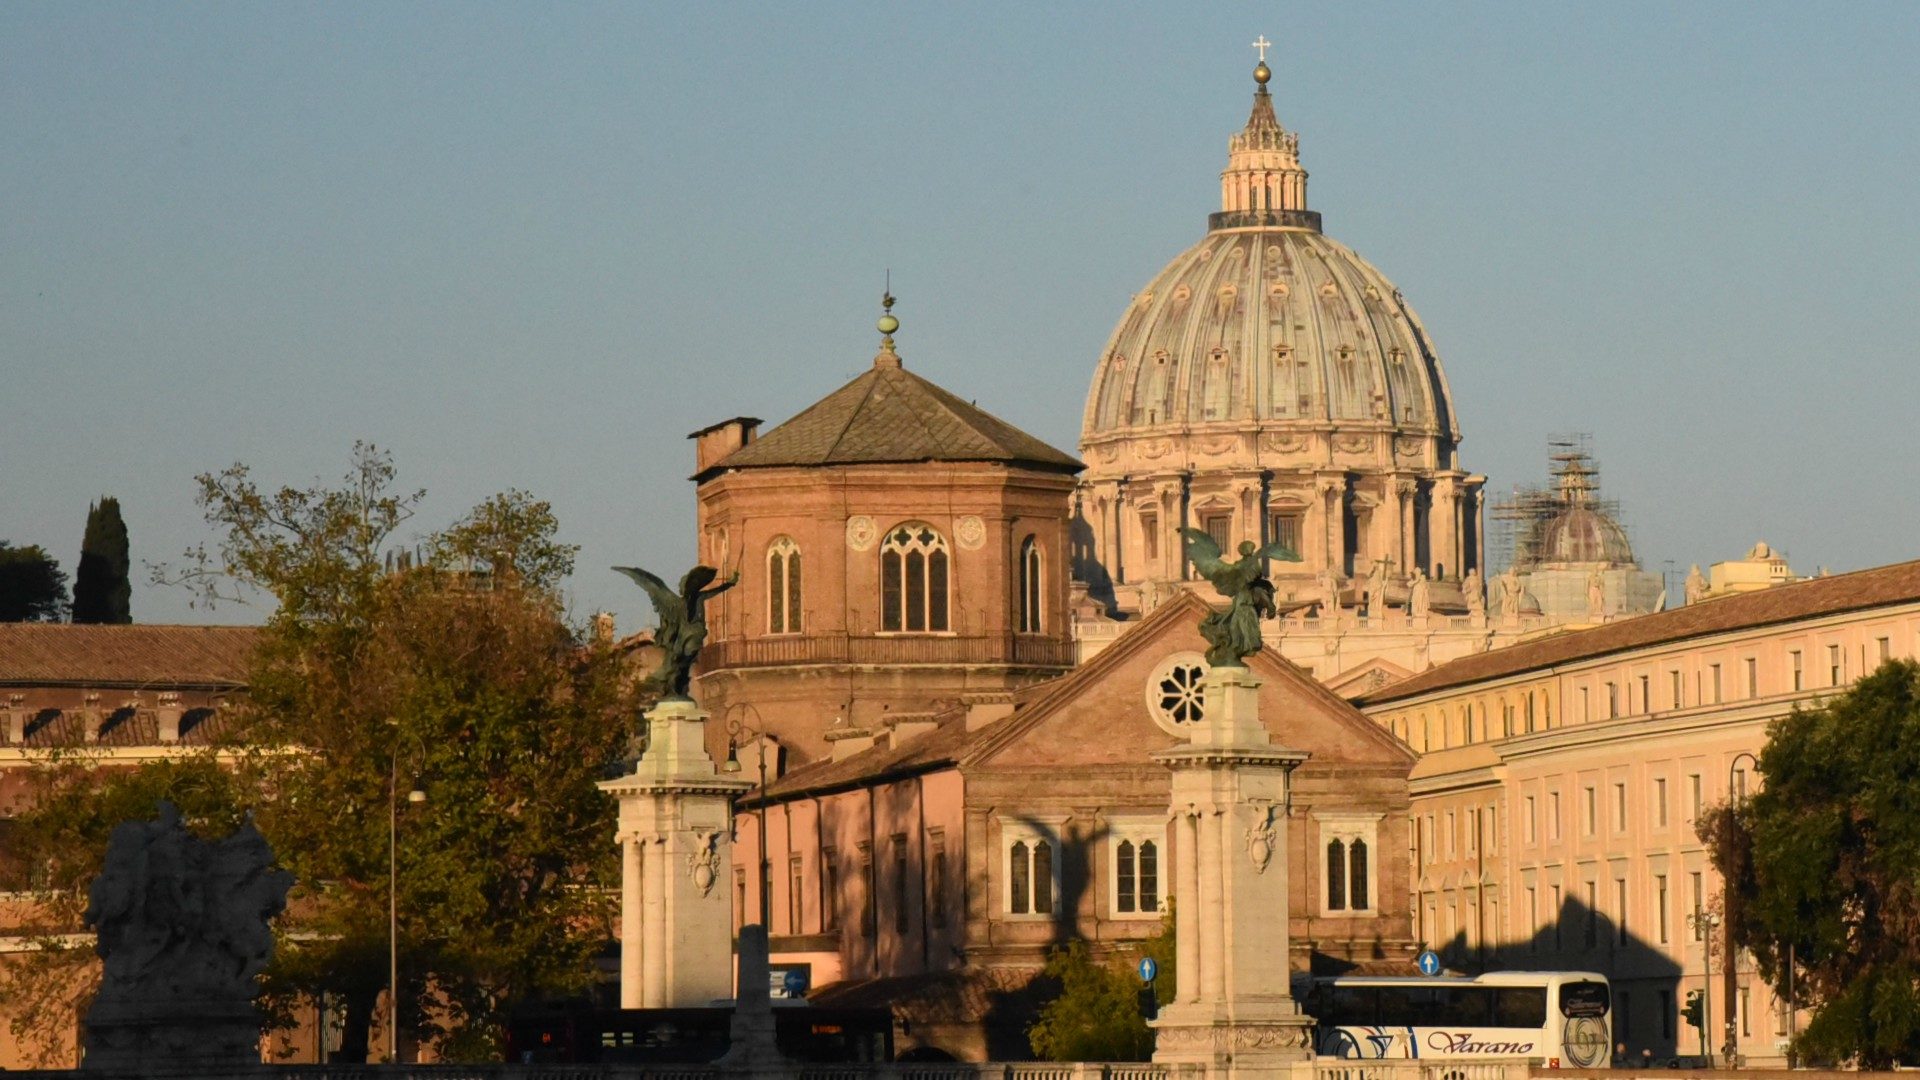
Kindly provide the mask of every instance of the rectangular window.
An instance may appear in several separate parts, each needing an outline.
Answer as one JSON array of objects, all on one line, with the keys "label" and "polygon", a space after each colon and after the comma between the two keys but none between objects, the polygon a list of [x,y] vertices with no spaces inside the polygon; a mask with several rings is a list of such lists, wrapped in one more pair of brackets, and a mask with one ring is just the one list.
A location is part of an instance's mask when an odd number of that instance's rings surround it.
[{"label": "rectangular window", "polygon": [[1669,990],[1657,990],[1659,1004],[1661,1035],[1663,1039],[1671,1040],[1675,1038],[1675,1026],[1677,1018],[1674,1003],[1674,993]]},{"label": "rectangular window", "polygon": [[861,859],[860,869],[862,889],[860,931],[862,936],[870,938],[877,936],[877,885],[872,851],[869,845],[864,843],[860,845]]},{"label": "rectangular window", "polygon": [[1478,850],[1478,845],[1480,829],[1479,810],[1470,808],[1466,813],[1467,833],[1465,851],[1468,856],[1474,855]]},{"label": "rectangular window", "polygon": [[1703,797],[1702,776],[1697,773],[1693,773],[1688,776],[1690,791],[1690,814],[1689,821],[1698,821],[1703,809]]},{"label": "rectangular window", "polygon": [[1203,530],[1211,537],[1222,552],[1230,552],[1234,550],[1232,542],[1232,514],[1209,514],[1202,518]]},{"label": "rectangular window", "polygon": [[1560,793],[1556,791],[1549,794],[1549,814],[1548,818],[1549,838],[1557,841],[1561,835],[1561,806]]},{"label": "rectangular window", "polygon": [[1877,637],[1878,661],[1883,664],[1891,659],[1891,645],[1889,637]]},{"label": "rectangular window", "polygon": [[1830,678],[1829,686],[1838,687],[1842,684],[1844,677],[1842,649],[1839,645],[1832,645],[1828,646],[1829,654]]},{"label": "rectangular window", "polygon": [[1736,768],[1731,772],[1732,788],[1729,794],[1733,799],[1744,800],[1747,794],[1747,774],[1745,768]]},{"label": "rectangular window", "polygon": [[1629,931],[1628,904],[1628,882],[1623,878],[1616,878],[1615,883],[1615,944],[1623,946],[1627,944]]},{"label": "rectangular window", "polygon": [[1444,820],[1444,831],[1445,853],[1448,858],[1453,858],[1456,853],[1458,841],[1458,832],[1456,816],[1453,811],[1447,811]]},{"label": "rectangular window", "polygon": [[1654,891],[1656,903],[1656,920],[1657,944],[1668,944],[1670,940],[1670,906],[1667,875],[1654,875]]},{"label": "rectangular window", "polygon": [[734,872],[734,883],[735,899],[733,916],[734,929],[737,936],[744,923],[744,916],[747,909],[747,887],[746,872],[744,868],[736,868]]},{"label": "rectangular window", "polygon": [[1270,543],[1278,543],[1297,555],[1302,554],[1301,539],[1303,528],[1303,516],[1296,513],[1272,514],[1269,520]]},{"label": "rectangular window", "polygon": [[1625,783],[1615,783],[1613,787],[1614,793],[1614,831],[1623,833],[1627,828],[1628,811],[1627,802],[1627,789]]},{"label": "rectangular window", "polygon": [[1619,716],[1617,685],[1610,681],[1606,683],[1607,716],[1610,720]]},{"label": "rectangular window", "polygon": [[1523,833],[1525,842],[1530,845],[1537,841],[1536,807],[1536,799],[1532,796],[1525,796],[1524,803]]},{"label": "rectangular window", "polygon": [[1752,1035],[1751,1024],[1749,987],[1738,987],[1737,1005],[1740,1033],[1744,1038]]},{"label": "rectangular window", "polygon": [[927,831],[927,919],[935,926],[947,926],[947,831],[930,827]]},{"label": "rectangular window", "polygon": [[1552,934],[1553,946],[1555,950],[1563,949],[1563,934],[1562,929],[1564,920],[1563,916],[1562,889],[1558,883],[1550,886],[1552,910],[1547,915],[1552,921]]},{"label": "rectangular window", "polygon": [[839,929],[837,913],[840,881],[838,871],[837,851],[832,848],[823,848],[821,858],[822,891],[821,902],[822,932],[833,932]]},{"label": "rectangular window", "polygon": [[1791,682],[1791,689],[1797,692],[1803,690],[1803,656],[1801,650],[1791,650],[1789,654]]},{"label": "rectangular window", "polygon": [[1151,562],[1159,559],[1159,539],[1157,514],[1144,513],[1139,517],[1142,535],[1142,546],[1144,557]]},{"label": "rectangular window", "polygon": [[800,856],[792,856],[790,862],[788,928],[790,934],[802,934],[804,886],[803,861]]},{"label": "rectangular window", "polygon": [[1529,693],[1525,701],[1524,716],[1524,732],[1531,733],[1535,731],[1535,708],[1533,694]]},{"label": "rectangular window", "polygon": [[1677,668],[1670,672],[1670,687],[1672,708],[1678,709],[1683,706],[1683,691],[1682,674]]},{"label": "rectangular window", "polygon": [[[1692,909],[1692,915],[1696,917],[1703,913],[1705,898],[1702,875],[1699,871],[1690,872],[1690,885]],[[1695,940],[1700,940],[1702,936],[1701,929],[1696,919],[1692,921],[1692,929]]]},{"label": "rectangular window", "polygon": [[1591,720],[1591,711],[1589,699],[1589,688],[1583,685],[1579,690],[1581,714],[1582,722]]},{"label": "rectangular window", "polygon": [[1757,677],[1757,658],[1749,657],[1744,659],[1746,687],[1746,696],[1750,698],[1758,696]]},{"label": "rectangular window", "polygon": [[1423,838],[1423,848],[1426,862],[1429,866],[1436,860],[1437,856],[1435,841],[1435,820],[1433,815],[1429,814],[1421,822]]},{"label": "rectangular window", "polygon": [[1667,782],[1664,777],[1654,778],[1654,790],[1657,828],[1665,828],[1668,824]]},{"label": "rectangular window", "polygon": [[893,904],[895,912],[894,928],[897,935],[907,935],[910,926],[909,913],[909,862],[906,837],[898,835],[894,838]]},{"label": "rectangular window", "polygon": [[1650,689],[1650,676],[1642,673],[1638,678],[1640,697],[1640,703],[1642,712],[1650,713],[1654,710],[1651,702]]},{"label": "rectangular window", "polygon": [[1712,703],[1719,704],[1722,700],[1722,690],[1721,665],[1717,663],[1709,664],[1711,676]]},{"label": "rectangular window", "polygon": [[1584,901],[1586,907],[1583,938],[1586,949],[1597,948],[1599,936],[1599,914],[1597,896],[1597,882],[1588,879],[1584,884]]},{"label": "rectangular window", "polygon": [[1590,785],[1583,788],[1583,796],[1582,835],[1591,836],[1595,834],[1597,826],[1597,796],[1596,789]]}]

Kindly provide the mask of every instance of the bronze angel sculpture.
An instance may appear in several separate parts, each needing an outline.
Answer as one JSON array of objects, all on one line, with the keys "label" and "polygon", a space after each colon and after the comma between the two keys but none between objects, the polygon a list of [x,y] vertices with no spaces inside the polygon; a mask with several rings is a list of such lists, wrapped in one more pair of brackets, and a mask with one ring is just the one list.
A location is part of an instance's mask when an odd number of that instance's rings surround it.
[{"label": "bronze angel sculpture", "polygon": [[1188,556],[1196,571],[1231,602],[1227,609],[1214,611],[1203,620],[1199,630],[1210,646],[1205,658],[1210,666],[1243,666],[1240,659],[1261,650],[1260,619],[1278,616],[1273,586],[1264,573],[1268,559],[1299,562],[1300,556],[1279,542],[1260,547],[1247,540],[1239,544],[1239,559],[1230,562],[1223,559],[1218,543],[1205,531],[1189,527],[1182,530],[1188,546]]},{"label": "bronze angel sculpture", "polygon": [[648,594],[659,619],[655,642],[664,654],[660,664],[647,681],[659,689],[663,697],[689,699],[691,671],[706,638],[704,606],[707,601],[736,584],[740,578],[737,571],[719,585],[712,585],[719,573],[714,567],[698,564],[683,575],[677,595],[660,577],[638,567],[613,567],[633,580]]}]

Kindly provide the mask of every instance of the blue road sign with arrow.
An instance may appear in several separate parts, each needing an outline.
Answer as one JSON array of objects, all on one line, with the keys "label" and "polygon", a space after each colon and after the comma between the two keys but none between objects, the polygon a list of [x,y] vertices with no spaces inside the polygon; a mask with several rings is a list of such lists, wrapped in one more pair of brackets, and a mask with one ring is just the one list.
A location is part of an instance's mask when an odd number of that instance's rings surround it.
[{"label": "blue road sign with arrow", "polygon": [[1143,957],[1138,966],[1139,975],[1143,982],[1152,984],[1157,974],[1157,964],[1152,957]]},{"label": "blue road sign with arrow", "polygon": [[1418,969],[1424,976],[1435,976],[1441,974],[1443,968],[1439,955],[1430,949],[1421,951],[1418,957],[1417,962]]}]

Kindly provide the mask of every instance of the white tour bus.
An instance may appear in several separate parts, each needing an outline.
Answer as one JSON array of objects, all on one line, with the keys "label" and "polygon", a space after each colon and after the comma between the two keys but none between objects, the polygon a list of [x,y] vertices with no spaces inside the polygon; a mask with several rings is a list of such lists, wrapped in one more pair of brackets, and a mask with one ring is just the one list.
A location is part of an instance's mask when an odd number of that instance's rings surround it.
[{"label": "white tour bus", "polygon": [[1587,972],[1495,972],[1473,978],[1347,976],[1315,979],[1305,1009],[1317,1021],[1316,1050],[1320,1055],[1347,1058],[1522,1057],[1553,1067],[1595,1068],[1609,1064],[1612,1043],[1610,986],[1604,976]]}]

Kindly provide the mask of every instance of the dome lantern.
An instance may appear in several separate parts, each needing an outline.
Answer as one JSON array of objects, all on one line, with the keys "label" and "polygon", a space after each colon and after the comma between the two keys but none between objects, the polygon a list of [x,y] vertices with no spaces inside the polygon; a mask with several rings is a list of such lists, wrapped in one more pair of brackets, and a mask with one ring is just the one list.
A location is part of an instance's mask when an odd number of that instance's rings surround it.
[{"label": "dome lantern", "polygon": [[1318,228],[1318,216],[1308,214],[1306,203],[1306,172],[1299,163],[1297,134],[1287,131],[1278,123],[1268,86],[1272,74],[1264,59],[1265,37],[1253,43],[1264,54],[1254,72],[1256,88],[1247,125],[1229,140],[1229,164],[1222,174],[1222,210],[1210,219],[1211,228],[1280,224]]}]

